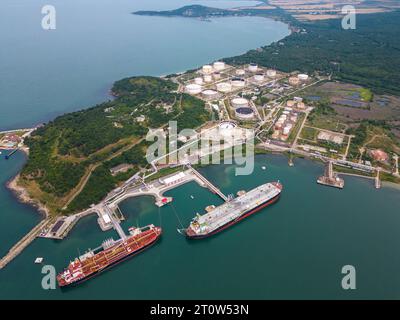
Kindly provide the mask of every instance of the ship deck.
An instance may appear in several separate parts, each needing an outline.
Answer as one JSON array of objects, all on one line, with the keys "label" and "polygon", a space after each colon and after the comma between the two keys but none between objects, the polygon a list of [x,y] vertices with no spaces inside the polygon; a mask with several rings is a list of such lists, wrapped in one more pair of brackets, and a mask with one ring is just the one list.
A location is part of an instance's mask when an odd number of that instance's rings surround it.
[{"label": "ship deck", "polygon": [[278,187],[271,183],[267,183],[260,186],[228,202],[201,216],[198,216],[197,221],[200,227],[199,229],[195,231],[197,234],[201,234],[210,232],[241,216],[242,214],[251,210],[273,198],[279,194],[281,190]]}]

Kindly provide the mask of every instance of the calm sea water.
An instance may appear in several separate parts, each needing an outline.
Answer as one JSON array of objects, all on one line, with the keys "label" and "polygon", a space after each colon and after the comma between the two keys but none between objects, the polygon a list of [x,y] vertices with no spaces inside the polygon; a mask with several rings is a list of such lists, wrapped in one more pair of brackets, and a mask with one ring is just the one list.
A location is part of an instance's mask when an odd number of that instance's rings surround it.
[{"label": "calm sea water", "polygon": [[113,82],[127,76],[138,75],[163,75],[190,69],[223,57],[239,54],[267,43],[278,40],[289,34],[289,30],[285,24],[262,18],[253,18],[249,17],[216,19],[211,22],[185,18],[170,18],[137,16],[130,13],[139,10],[161,10],[178,8],[184,5],[196,3],[219,7],[231,7],[256,3],[252,1],[216,0],[195,1],[178,0],[54,0],[50,3],[56,7],[57,30],[44,31],[41,26],[42,15],[41,8],[50,2],[43,0],[1,0],[0,5],[0,130],[36,125],[41,122],[49,120],[60,114],[92,105],[108,99],[108,92]]},{"label": "calm sea water", "polygon": [[[257,156],[254,174],[247,176],[237,177],[232,165],[211,166],[201,170],[203,174],[222,189],[225,194],[234,193],[242,189],[248,190],[268,181],[279,179],[285,187],[281,200],[276,204],[261,211],[222,233],[204,240],[189,241],[177,232],[181,222],[186,226],[196,212],[202,213],[207,205],[220,204],[221,200],[207,190],[194,183],[187,184],[169,192],[174,199],[173,203],[159,210],[151,197],[129,199],[120,206],[127,219],[122,225],[126,230],[129,226],[153,223],[162,226],[164,231],[161,241],[144,253],[77,287],[65,290],[46,291],[41,289],[41,267],[33,264],[35,257],[43,255],[46,264],[53,264],[59,271],[80,252],[98,245],[106,238],[118,236],[112,231],[104,233],[98,228],[95,215],[82,220],[66,240],[60,242],[39,239],[0,273],[0,298],[75,299],[97,298],[124,299],[148,299],[253,298],[257,299],[294,298],[326,298],[343,299],[366,298],[400,298],[400,256],[398,252],[400,217],[396,203],[399,198],[399,190],[387,187],[377,191],[370,181],[353,178],[346,178],[346,187],[342,191],[320,186],[315,183],[316,176],[323,171],[323,167],[306,160],[295,160],[295,167],[288,167],[287,160],[281,156],[263,156]],[[357,291],[346,291],[341,288],[341,267],[348,264],[355,266],[357,273]],[[266,164],[267,170],[260,169]]]}]

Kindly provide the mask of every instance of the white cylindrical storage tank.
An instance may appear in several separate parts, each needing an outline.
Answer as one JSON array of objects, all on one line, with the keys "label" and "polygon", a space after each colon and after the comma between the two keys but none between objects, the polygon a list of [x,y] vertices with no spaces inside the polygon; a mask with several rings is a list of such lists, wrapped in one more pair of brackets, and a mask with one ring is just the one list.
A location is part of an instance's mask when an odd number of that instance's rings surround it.
[{"label": "white cylindrical storage tank", "polygon": [[248,69],[250,72],[257,72],[258,70],[258,65],[254,63],[250,63]]},{"label": "white cylindrical storage tank", "polygon": [[221,78],[221,74],[219,72],[215,72],[213,75],[215,80],[219,80]]},{"label": "white cylindrical storage tank", "polygon": [[237,74],[235,75],[241,76],[245,75],[245,70],[241,69],[237,69],[235,73]]},{"label": "white cylindrical storage tank", "polygon": [[245,119],[249,119],[253,118],[254,114],[254,112],[251,108],[247,107],[242,107],[244,108],[237,108],[235,111],[235,113],[238,118]]},{"label": "white cylindrical storage tank", "polygon": [[223,82],[216,84],[216,87],[219,92],[228,93],[226,92],[231,92],[232,90],[232,85],[226,82]]},{"label": "white cylindrical storage tank", "polygon": [[213,67],[214,69],[219,71],[225,69],[225,63],[220,61],[215,62],[213,63]]},{"label": "white cylindrical storage tank", "polygon": [[244,87],[245,85],[245,80],[243,78],[235,77],[236,78],[232,78],[231,83],[234,87]]},{"label": "white cylindrical storage tank", "polygon": [[203,85],[203,79],[200,77],[198,77],[194,79],[195,84],[201,85],[202,83]]},{"label": "white cylindrical storage tank", "polygon": [[213,67],[210,65],[204,65],[202,68],[202,72],[206,74],[209,74],[213,72]]},{"label": "white cylindrical storage tank", "polygon": [[248,107],[249,105],[249,103],[247,99],[243,98],[235,98],[231,100],[231,105],[235,108]]},{"label": "white cylindrical storage tank", "polygon": [[204,82],[208,82],[206,83],[212,82],[212,76],[210,75],[204,75]]},{"label": "white cylindrical storage tank", "polygon": [[208,89],[209,90],[204,90],[202,93],[203,98],[207,99],[208,100],[214,100],[218,98],[218,92],[214,90]]},{"label": "white cylindrical storage tank", "polygon": [[264,78],[264,74],[259,74],[261,73],[254,75],[254,80],[258,82],[260,82],[264,81],[265,77]]},{"label": "white cylindrical storage tank", "polygon": [[196,84],[190,84],[185,87],[185,92],[189,94],[198,94],[202,91],[202,87],[200,85]]},{"label": "white cylindrical storage tank", "polygon": [[274,78],[276,75],[276,70],[270,69],[268,70],[267,71],[267,76],[270,78]]},{"label": "white cylindrical storage tank", "polygon": [[307,74],[299,74],[298,77],[299,80],[303,81],[307,81],[309,77]]}]

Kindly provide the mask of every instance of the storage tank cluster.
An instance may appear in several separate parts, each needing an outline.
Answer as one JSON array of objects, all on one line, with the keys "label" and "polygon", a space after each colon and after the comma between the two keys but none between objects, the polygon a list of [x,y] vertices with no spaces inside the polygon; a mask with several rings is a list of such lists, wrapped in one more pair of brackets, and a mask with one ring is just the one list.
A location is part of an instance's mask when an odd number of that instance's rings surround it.
[{"label": "storage tank cluster", "polygon": [[247,99],[238,97],[232,99],[231,102],[232,107],[237,108],[244,108],[249,106],[249,103]]},{"label": "storage tank cluster", "polygon": [[202,73],[205,74],[212,74],[212,73],[220,71],[225,69],[226,67],[225,63],[221,61],[217,61],[212,64],[214,65],[204,65],[202,68]]},{"label": "storage tank cluster", "polygon": [[297,117],[297,113],[293,112],[293,108],[289,107],[285,107],[285,108],[281,115],[276,122],[274,128],[275,126],[275,131],[273,135],[273,138],[278,138],[279,136],[281,140],[286,140],[298,119]]},{"label": "storage tank cluster", "polygon": [[202,86],[198,84],[194,83],[192,84],[190,84],[186,85],[185,90],[186,93],[194,95],[199,94],[202,90]]}]

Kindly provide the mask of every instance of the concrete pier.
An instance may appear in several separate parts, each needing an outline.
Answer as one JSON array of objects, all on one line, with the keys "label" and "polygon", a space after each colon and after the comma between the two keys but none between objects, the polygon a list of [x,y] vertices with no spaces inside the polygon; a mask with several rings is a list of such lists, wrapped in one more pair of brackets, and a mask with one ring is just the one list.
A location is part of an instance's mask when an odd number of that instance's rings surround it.
[{"label": "concrete pier", "polygon": [[10,249],[6,256],[3,257],[0,261],[0,269],[2,269],[15,258],[28,246],[29,246],[38,235],[44,227],[50,223],[50,219],[46,219],[42,221],[36,226],[27,234],[16,244]]},{"label": "concrete pier", "polygon": [[344,185],[344,180],[337,175],[333,170],[333,162],[329,161],[325,170],[325,174],[317,179],[317,183],[328,186],[330,186],[338,188],[343,189]]},{"label": "concrete pier", "polygon": [[129,184],[100,203],[86,210],[71,216],[62,216],[55,218],[49,218],[42,221],[20,240],[16,245],[12,247],[7,255],[0,260],[0,269],[3,268],[19,254],[37,237],[61,240],[65,238],[71,230],[81,218],[93,214],[97,214],[100,228],[104,231],[114,228],[119,235],[121,239],[126,239],[126,235],[120,224],[120,220],[124,220],[122,213],[120,218],[116,214],[119,203],[128,198],[149,195],[155,197],[155,205],[160,207],[172,201],[172,198],[163,196],[165,192],[188,182],[195,181],[201,186],[206,187],[214,193],[221,197],[224,201],[228,201],[228,197],[223,194],[220,189],[215,186],[195,169],[188,164],[189,169],[180,171],[180,178],[176,181],[170,184],[163,182],[168,178],[178,174],[175,173],[157,180],[152,181],[148,183],[136,184]]},{"label": "concrete pier", "polygon": [[375,187],[376,189],[380,189],[381,187],[380,173],[380,169],[377,169],[377,173],[375,179]]}]

